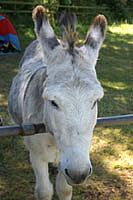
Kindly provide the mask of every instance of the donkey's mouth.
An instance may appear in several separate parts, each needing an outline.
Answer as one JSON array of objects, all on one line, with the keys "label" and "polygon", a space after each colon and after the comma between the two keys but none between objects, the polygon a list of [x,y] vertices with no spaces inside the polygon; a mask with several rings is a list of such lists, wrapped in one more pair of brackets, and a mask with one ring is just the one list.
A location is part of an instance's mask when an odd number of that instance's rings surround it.
[{"label": "donkey's mouth", "polygon": [[86,179],[84,180],[73,180],[67,177],[65,177],[66,180],[69,185],[74,186],[82,184],[86,181]]},{"label": "donkey's mouth", "polygon": [[70,177],[70,176],[67,172],[66,170],[64,175],[64,173],[63,173],[66,180],[68,184],[72,186],[77,185],[83,184],[86,180],[88,177],[78,176],[80,177],[73,177],[75,178]]}]

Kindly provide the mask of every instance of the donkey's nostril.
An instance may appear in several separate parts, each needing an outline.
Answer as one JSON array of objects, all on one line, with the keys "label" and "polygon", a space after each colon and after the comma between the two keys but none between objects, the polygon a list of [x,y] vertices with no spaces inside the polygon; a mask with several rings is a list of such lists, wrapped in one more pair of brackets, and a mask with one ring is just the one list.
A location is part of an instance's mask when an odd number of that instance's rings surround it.
[{"label": "donkey's nostril", "polygon": [[65,172],[67,176],[69,176],[68,173],[68,169],[65,168]]},{"label": "donkey's nostril", "polygon": [[80,184],[84,182],[89,175],[91,175],[92,171],[92,168],[90,168],[90,169],[83,172],[81,173],[80,171],[79,173],[74,171],[75,172],[71,172],[69,169],[65,168],[65,173],[68,178],[69,176],[69,180],[70,178],[72,182],[73,181],[74,184]]},{"label": "donkey's nostril", "polygon": [[93,170],[92,171],[92,167],[90,167],[89,173],[89,177],[91,175]]},{"label": "donkey's nostril", "polygon": [[74,178],[69,174],[69,173],[67,168],[65,168],[65,171],[66,175],[72,179]]}]

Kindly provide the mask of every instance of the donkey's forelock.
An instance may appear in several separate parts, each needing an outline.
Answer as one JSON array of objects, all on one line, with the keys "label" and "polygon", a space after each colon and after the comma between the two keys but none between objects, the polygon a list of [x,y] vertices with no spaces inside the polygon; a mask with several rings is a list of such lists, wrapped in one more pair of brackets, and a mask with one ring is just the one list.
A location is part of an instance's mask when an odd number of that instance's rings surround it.
[{"label": "donkey's forelock", "polygon": [[73,51],[76,40],[76,32],[77,22],[77,18],[75,14],[73,13],[68,12],[67,14],[67,12],[63,12],[61,15],[59,22],[59,26],[60,26],[63,32],[63,40],[67,42],[68,43],[68,47],[70,54]]}]

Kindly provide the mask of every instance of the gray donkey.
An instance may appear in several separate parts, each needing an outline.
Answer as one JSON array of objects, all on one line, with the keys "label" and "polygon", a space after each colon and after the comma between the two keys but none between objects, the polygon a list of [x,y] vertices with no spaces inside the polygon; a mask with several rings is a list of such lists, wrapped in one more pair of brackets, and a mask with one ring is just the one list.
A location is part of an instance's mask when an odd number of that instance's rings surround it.
[{"label": "gray donkey", "polygon": [[44,7],[38,5],[33,11],[33,17],[37,39],[28,46],[20,63],[19,71],[14,79],[9,96],[9,111],[14,123],[18,124],[30,122],[35,124],[40,123],[44,123],[46,127],[46,133],[25,137],[25,144],[30,152],[30,160],[35,173],[36,179],[35,195],[38,200],[51,200],[53,193],[53,187],[49,179],[48,166],[48,162],[53,162],[58,163],[59,168],[56,180],[56,190],[60,200],[71,200],[72,196],[72,186],[74,185],[83,183],[92,172],[92,167],[89,155],[93,132],[97,118],[97,101],[101,99],[104,95],[102,87],[97,79],[95,67],[98,56],[99,50],[103,42],[106,30],[107,21],[103,15],[98,15],[87,34],[86,39],[82,47],[75,47],[75,37],[76,17],[72,14],[65,13],[61,18],[61,25],[64,31],[65,40],[59,40],[57,39],[51,26],[48,21]]}]

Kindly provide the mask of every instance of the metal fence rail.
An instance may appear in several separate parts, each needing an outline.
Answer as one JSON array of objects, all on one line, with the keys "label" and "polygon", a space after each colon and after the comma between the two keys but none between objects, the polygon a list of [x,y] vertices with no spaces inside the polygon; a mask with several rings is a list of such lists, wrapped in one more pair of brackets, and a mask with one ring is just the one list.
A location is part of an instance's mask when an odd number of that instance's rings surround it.
[{"label": "metal fence rail", "polygon": [[[0,127],[0,137],[15,136],[28,136],[40,133],[44,133],[46,132],[46,128],[44,124],[33,124],[27,123],[29,124],[25,124],[13,126],[6,126]],[[133,114],[129,114],[131,115],[124,115],[109,117],[98,118],[97,121],[96,127],[107,126],[125,125],[128,125],[133,124]]]},{"label": "metal fence rail", "polygon": [[0,127],[0,137],[15,136],[28,136],[36,134],[45,132],[46,130],[46,129],[44,124],[37,124],[25,123],[25,124],[10,126],[4,126]]},{"label": "metal fence rail", "polygon": [[103,126],[109,126],[124,125],[128,125],[133,124],[133,114],[129,114],[127,115],[123,115],[108,117],[99,118],[98,117],[97,122],[96,126],[98,127]]}]

